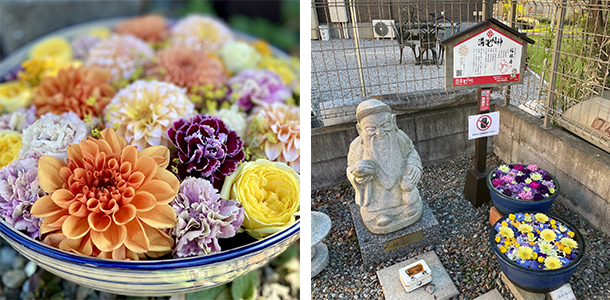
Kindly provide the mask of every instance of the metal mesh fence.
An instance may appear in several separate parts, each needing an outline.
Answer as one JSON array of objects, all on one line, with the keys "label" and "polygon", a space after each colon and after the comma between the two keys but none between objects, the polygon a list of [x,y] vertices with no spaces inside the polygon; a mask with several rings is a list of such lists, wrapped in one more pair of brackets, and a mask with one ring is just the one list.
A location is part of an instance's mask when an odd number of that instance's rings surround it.
[{"label": "metal mesh fence", "polygon": [[456,93],[444,91],[444,53],[437,42],[482,20],[482,0],[444,1],[393,1],[381,0],[369,1],[313,0],[312,5],[312,109],[318,118],[323,119],[325,124],[333,123],[352,118],[357,104],[361,101],[373,97],[380,99],[395,107],[400,107],[406,110],[440,105],[454,98]]},{"label": "metal mesh fence", "polygon": [[610,152],[610,92],[604,92],[610,88],[609,64],[610,46],[610,0],[497,1],[471,0],[452,1],[326,0],[312,0],[312,113],[326,125],[353,119],[356,105],[362,100],[375,97],[395,107],[407,110],[438,106],[455,100],[460,92],[445,92],[444,85],[445,69],[442,50],[437,41],[473,25],[485,16],[491,16],[524,33],[537,42],[528,48],[528,61],[523,84],[495,91],[496,96],[504,96],[506,102],[545,118],[545,126],[553,124],[562,126]]}]

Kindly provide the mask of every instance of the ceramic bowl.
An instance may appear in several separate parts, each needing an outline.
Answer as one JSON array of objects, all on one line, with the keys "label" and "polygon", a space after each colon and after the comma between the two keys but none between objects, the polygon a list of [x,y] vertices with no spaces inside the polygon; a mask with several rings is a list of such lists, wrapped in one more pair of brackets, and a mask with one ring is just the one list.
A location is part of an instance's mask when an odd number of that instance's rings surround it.
[{"label": "ceramic bowl", "polygon": [[85,256],[68,252],[49,246],[31,238],[6,223],[0,219],[0,236],[21,254],[49,272],[78,284],[109,293],[136,296],[165,296],[175,294],[194,292],[223,284],[262,266],[284,251],[300,237],[300,220],[284,230],[259,241],[237,248],[210,255],[189,258],[143,261],[118,261]]},{"label": "ceramic bowl", "polygon": [[494,229],[497,224],[508,217],[508,214],[499,219],[492,227],[490,231],[490,245],[505,276],[515,285],[527,291],[535,293],[546,293],[556,289],[567,283],[576,269],[580,264],[585,253],[585,241],[575,226],[564,220],[554,215],[546,213],[546,215],[555,220],[559,221],[575,233],[574,239],[579,245],[579,252],[575,260],[565,266],[558,269],[550,270],[541,270],[533,269],[522,266],[506,257],[498,248],[495,241],[496,230]]},{"label": "ceramic bowl", "polygon": [[[498,169],[496,168],[491,171],[487,177],[486,183],[489,190],[492,201],[497,210],[502,214],[506,214],[525,211],[546,212],[552,205],[560,193],[560,186],[558,181],[553,175],[549,173],[555,185],[555,193],[548,198],[538,201],[529,201],[517,199],[504,195],[491,185],[493,172]],[[511,167],[516,164],[514,164],[507,165]]]}]

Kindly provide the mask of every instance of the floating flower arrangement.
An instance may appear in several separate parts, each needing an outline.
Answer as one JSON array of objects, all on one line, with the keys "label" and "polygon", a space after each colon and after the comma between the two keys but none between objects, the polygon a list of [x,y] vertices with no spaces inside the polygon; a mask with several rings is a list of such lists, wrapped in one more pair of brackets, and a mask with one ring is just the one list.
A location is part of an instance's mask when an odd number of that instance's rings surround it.
[{"label": "floating flower arrangement", "polygon": [[579,251],[579,243],[574,239],[575,233],[568,226],[542,213],[517,213],[513,214],[509,214],[507,218],[497,223],[494,228],[496,230],[495,239],[496,246],[502,254],[512,261],[526,268],[541,270],[551,270],[560,268],[569,264],[577,258]]},{"label": "floating flower arrangement", "polygon": [[266,42],[240,40],[223,22],[211,17],[192,15],[173,23],[158,15],[130,18],[113,28],[97,28],[70,41],[60,36],[48,38],[33,46],[26,61],[1,79],[0,87],[0,216],[5,222],[34,239],[66,251],[108,259],[131,260],[201,256],[223,251],[221,240],[239,238],[238,232],[245,232],[255,239],[263,239],[294,224],[300,213],[300,146],[298,58],[286,59],[275,56]]},{"label": "floating flower arrangement", "polygon": [[553,195],[556,191],[556,183],[551,175],[547,172],[539,168],[535,165],[523,165],[517,164],[515,165],[502,165],[495,170],[491,175],[491,183],[494,189],[505,196],[520,200],[529,201],[538,201],[546,199]]}]

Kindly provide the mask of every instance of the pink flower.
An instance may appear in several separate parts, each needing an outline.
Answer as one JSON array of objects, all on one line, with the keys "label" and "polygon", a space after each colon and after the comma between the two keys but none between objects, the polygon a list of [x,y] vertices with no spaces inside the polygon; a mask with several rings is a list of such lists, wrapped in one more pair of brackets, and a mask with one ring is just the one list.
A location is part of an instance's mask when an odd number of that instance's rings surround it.
[{"label": "pink flower", "polygon": [[532,195],[531,191],[523,191],[518,194],[518,195],[520,199],[527,200],[532,200],[533,198],[533,193]]},{"label": "pink flower", "polygon": [[502,177],[501,176],[502,181],[503,181],[508,184],[513,183],[511,182],[515,181],[515,177],[507,175]]},{"label": "pink flower", "polygon": [[530,188],[535,189],[536,189],[536,190],[540,188],[540,183],[536,181],[532,181],[529,185]]},{"label": "pink flower", "polygon": [[532,172],[537,172],[539,168],[538,167],[537,165],[528,165],[527,168],[529,170]]},{"label": "pink flower", "polygon": [[492,184],[494,187],[498,187],[502,184],[503,180],[499,178],[494,179],[492,180]]},{"label": "pink flower", "polygon": [[519,164],[515,165],[514,164],[513,169],[514,169],[518,171],[522,171],[521,172],[525,170],[523,169],[525,169],[523,165]]}]

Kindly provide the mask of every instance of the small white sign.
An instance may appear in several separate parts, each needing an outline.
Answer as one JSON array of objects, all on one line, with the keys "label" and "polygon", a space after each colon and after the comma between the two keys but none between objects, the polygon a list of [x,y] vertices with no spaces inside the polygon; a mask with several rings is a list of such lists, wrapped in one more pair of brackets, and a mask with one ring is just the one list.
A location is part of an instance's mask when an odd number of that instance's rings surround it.
[{"label": "small white sign", "polygon": [[468,140],[491,136],[499,134],[499,119],[500,117],[499,112],[492,112],[478,115],[470,116],[468,121],[469,125],[468,132]]},{"label": "small white sign", "polygon": [[574,293],[569,283],[568,283],[557,289],[553,291],[548,294],[551,300],[576,300],[575,294]]}]

